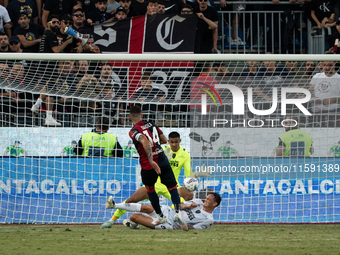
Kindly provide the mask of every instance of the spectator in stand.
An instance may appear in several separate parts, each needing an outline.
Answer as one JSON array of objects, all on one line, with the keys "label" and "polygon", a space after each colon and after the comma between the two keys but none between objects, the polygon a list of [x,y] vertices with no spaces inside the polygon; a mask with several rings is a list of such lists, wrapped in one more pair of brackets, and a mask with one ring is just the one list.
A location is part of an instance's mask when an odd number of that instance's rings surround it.
[{"label": "spectator in stand", "polygon": [[118,7],[115,14],[113,15],[115,15],[115,19],[118,20],[122,20],[127,18],[127,14],[125,8],[124,8],[120,6],[121,7]]},{"label": "spectator in stand", "polygon": [[[238,31],[237,31],[240,26],[239,21],[240,23],[240,15],[239,13],[235,13],[233,16],[232,21],[232,39],[230,42],[231,45],[245,45],[245,44],[237,34]],[[240,12],[245,10],[245,6],[241,4],[234,4],[233,7],[233,11],[235,11]],[[244,1],[242,0],[237,0],[240,1]]]},{"label": "spectator in stand", "polygon": [[[0,61],[0,80],[1,84],[8,86],[10,83],[9,84],[10,79],[9,70],[10,70],[8,64],[6,63],[1,63]],[[0,86],[0,100],[1,98],[1,97],[8,98],[15,100],[17,97],[15,92],[7,89],[2,89]],[[10,107],[9,107],[8,103],[3,103],[1,104],[0,105],[0,109],[2,113],[2,116],[8,115]]]},{"label": "spectator in stand", "polygon": [[[280,66],[274,61],[264,61],[264,67],[260,68],[257,74],[253,84],[255,88],[254,89],[254,94],[258,96],[261,99],[267,101],[272,102],[271,92],[272,94],[272,88],[276,87],[277,88],[281,87],[285,85],[289,85],[292,83],[293,79],[289,72],[287,68]],[[272,54],[268,52],[267,54]]]},{"label": "spectator in stand", "polygon": [[314,61],[306,61],[303,68],[304,73],[304,77],[307,77],[305,78],[311,80],[313,76],[315,69],[315,65]]},{"label": "spectator in stand", "polygon": [[94,43],[94,38],[91,36],[88,40],[86,44],[84,45],[83,49],[83,53],[91,53],[95,52],[95,47],[96,47]]},{"label": "spectator in stand", "polygon": [[[78,70],[75,76],[75,77],[77,81],[77,93],[80,97],[85,98],[92,98],[97,97],[97,95],[101,93],[102,89],[101,85],[95,77],[94,75],[90,74],[89,69],[89,64],[87,60],[80,60],[76,65]],[[95,111],[98,107],[98,106],[95,101],[91,100],[82,100],[80,106],[82,106],[88,108],[90,105],[90,110]],[[76,110],[72,112],[78,112],[78,108]]]},{"label": "spectator in stand", "polygon": [[75,79],[79,82],[87,73],[89,69],[89,64],[87,60],[79,60],[79,61],[75,63],[74,68],[74,75]]},{"label": "spectator in stand", "polygon": [[[101,68],[99,81],[100,83],[103,87],[108,85],[109,84],[113,87],[117,96],[122,97],[125,93],[126,95],[126,91],[123,91],[121,84],[120,84],[113,79],[114,74],[112,68],[112,66],[107,62],[106,62],[102,64]],[[122,88],[122,92],[121,90]]]},{"label": "spectator in stand", "polygon": [[42,15],[42,24],[46,29],[47,27],[47,22],[48,16],[56,14],[60,17],[64,15],[65,14],[69,14],[71,13],[74,6],[78,4],[77,0],[46,0],[45,2],[44,9]]},{"label": "spectator in stand", "polygon": [[335,20],[334,5],[336,0],[312,0],[311,9],[311,16],[312,18],[315,22],[319,29],[325,28],[326,36],[327,39],[325,45],[325,47],[327,48],[323,49],[328,51],[331,46],[328,42],[331,37],[332,33],[336,32],[335,31],[335,27],[333,27],[333,32],[332,29],[332,22],[333,24]]},{"label": "spectator in stand", "polygon": [[145,15],[147,10],[148,1],[146,0],[131,0],[131,6],[134,11],[136,14],[137,15]]},{"label": "spectator in stand", "polygon": [[90,12],[87,18],[87,21],[89,25],[99,24],[112,22],[115,18],[113,13],[110,13],[106,12],[107,8],[108,5],[107,0],[96,0],[95,7],[97,8]]},{"label": "spectator in stand", "polygon": [[318,65],[319,72],[322,73],[324,70],[324,61],[320,61]]},{"label": "spectator in stand", "polygon": [[[310,89],[310,82],[314,75],[315,67],[315,63],[312,61],[306,61],[303,65],[302,69],[302,73],[298,80],[298,81],[295,85],[295,87]],[[304,98],[306,96],[303,94],[298,94],[297,96],[300,98]]]},{"label": "spectator in stand", "polygon": [[241,76],[251,77],[255,77],[258,71],[258,61],[254,61],[250,60],[251,61],[247,61],[247,65],[248,67],[243,70],[240,75]]},{"label": "spectator in stand", "polygon": [[4,6],[0,5],[0,32],[6,33],[9,37],[10,37],[12,33],[11,29],[13,25],[10,18],[7,10]]},{"label": "spectator in stand", "polygon": [[[195,52],[198,51],[199,51],[199,47],[200,46],[196,47],[196,42],[200,41],[201,39],[202,34],[203,36],[202,30],[203,26],[208,28],[208,30],[213,30],[217,29],[218,24],[216,23],[218,22],[214,22],[206,17],[205,17],[203,13],[199,12],[200,13],[196,13],[199,18],[199,22],[197,23],[197,27],[195,40]],[[184,5],[183,9],[181,10],[181,14],[185,15],[189,14],[193,14],[193,10],[191,6],[189,5]],[[203,21],[206,25],[204,26],[202,24]],[[208,46],[210,49],[210,46],[213,47],[213,43],[212,45]],[[210,40],[206,38],[205,40],[208,41]],[[217,44],[217,37],[216,39],[216,46]],[[203,44],[202,47],[204,46]],[[212,52],[207,52],[210,53]]]},{"label": "spectator in stand", "polygon": [[0,32],[0,53],[3,52],[8,52],[10,50],[9,47],[9,39],[7,35],[8,34],[6,34],[2,32]]},{"label": "spectator in stand", "polygon": [[164,3],[165,9],[165,14],[180,14],[185,4],[182,0],[163,0],[162,2]]},{"label": "spectator in stand", "polygon": [[158,6],[158,14],[165,14],[165,8],[164,1],[159,1]]},{"label": "spectator in stand", "polygon": [[147,7],[147,11],[146,14],[149,15],[154,15],[158,13],[158,0],[149,0],[148,3]]},{"label": "spectator in stand", "polygon": [[150,120],[155,121],[155,115],[157,108],[157,104],[147,103],[144,101],[149,101],[157,99],[160,102],[164,102],[165,100],[163,91],[160,90],[151,86],[152,81],[151,80],[151,73],[149,72],[144,72],[142,76],[141,77],[141,87],[137,89],[134,98],[142,102],[141,104],[142,112],[145,113],[150,113],[149,118]]},{"label": "spectator in stand", "polygon": [[15,29],[18,25],[18,21],[22,11],[26,12],[27,15],[30,20],[31,23],[37,24],[38,20],[38,13],[36,5],[32,0],[13,0],[8,4],[7,9],[9,15],[13,24],[13,29]]},{"label": "spectator in stand", "polygon": [[[41,95],[36,102],[31,108],[32,112],[38,112],[40,107],[43,102],[45,102],[46,108],[46,113],[45,126],[61,126],[61,123],[57,122],[52,116],[53,110],[59,108],[54,104],[57,102],[63,106],[68,98],[62,97],[65,95],[73,95],[77,90],[81,88],[81,83],[76,84],[74,77],[70,73],[71,68],[72,70],[73,61],[64,61],[62,60],[58,62],[58,73],[53,75],[48,82],[44,88]],[[50,96],[45,94],[46,91],[59,96]]]},{"label": "spectator in stand", "polygon": [[[202,86],[206,89],[210,88],[219,83],[215,80],[215,79],[211,77],[213,73],[213,68],[212,63],[208,62],[204,62],[203,65],[200,76],[196,78],[192,81],[191,87],[190,98],[191,100],[200,101],[201,99],[202,94],[205,94],[205,92],[201,90]],[[202,112],[202,108],[200,103],[196,104],[191,104],[189,105],[190,117],[190,127],[206,127],[207,123],[206,119],[207,115],[202,115],[201,110]],[[210,109],[208,105],[206,111],[210,113]]]},{"label": "spectator in stand", "polygon": [[39,49],[40,54],[41,53],[59,53],[63,51],[67,46],[73,42],[73,37],[69,38],[60,45],[59,46],[56,34],[60,32],[60,23],[59,19],[57,15],[51,15],[48,20],[47,25],[47,27],[42,37]]},{"label": "spectator in stand", "polygon": [[76,8],[80,8],[80,7],[84,10],[84,14],[86,15],[86,18],[88,14],[96,8],[95,5],[96,0],[81,0],[81,5],[78,7]]},{"label": "spectator in stand", "polygon": [[335,62],[331,61],[324,61],[323,66],[323,72],[315,74],[310,82],[309,88],[312,94],[312,98],[314,98],[314,103],[313,112],[327,112],[336,110],[339,106],[339,95],[340,97],[339,89],[340,75],[336,73],[335,68]]},{"label": "spectator in stand", "polygon": [[[65,29],[66,27],[70,27],[73,25],[73,21],[71,15],[69,14],[64,14],[61,19],[60,30],[61,31],[59,31],[63,38],[63,41],[61,42],[64,42],[68,40],[69,35],[65,33]],[[67,45],[63,51],[65,53],[81,53],[83,49],[80,42],[75,38],[73,37],[72,43]]]},{"label": "spectator in stand", "polygon": [[20,41],[20,42],[23,47],[24,52],[38,52],[39,50],[39,43],[41,42],[41,38],[44,33],[44,28],[37,24],[30,24],[30,20],[26,12],[21,12],[20,15],[18,22],[19,26],[15,29],[13,34],[19,37]]},{"label": "spectator in stand", "polygon": [[15,62],[12,67],[10,75],[11,83],[12,89],[13,87],[12,93],[15,93],[15,102],[12,102],[12,106],[14,106],[16,111],[19,109],[26,109],[24,110],[31,108],[34,100],[34,98],[33,94],[25,91],[30,80],[26,78],[25,72],[26,73],[29,71],[25,69],[25,64],[24,60],[19,62]]},{"label": "spectator in stand", "polygon": [[231,76],[232,74],[226,67],[224,62],[214,62],[213,67],[214,73],[215,71],[215,76],[223,77],[227,76]]},{"label": "spectator in stand", "polygon": [[82,33],[82,32],[87,33],[86,30],[86,28],[88,25],[86,21],[84,10],[81,8],[74,8],[72,12],[73,25],[72,28],[76,31]]},{"label": "spectator in stand", "polygon": [[118,7],[120,7],[119,3],[115,0],[108,0],[108,4],[106,12],[107,11],[109,13],[115,13]]},{"label": "spectator in stand", "polygon": [[327,27],[329,23],[335,22],[334,21],[335,15],[334,11],[334,7],[335,1],[333,0],[312,0],[311,9],[311,16],[312,18],[315,22],[319,29]]},{"label": "spectator in stand", "polygon": [[140,14],[134,11],[133,7],[131,5],[131,0],[119,0],[119,2],[120,6],[124,7],[127,12],[127,16],[128,18],[136,16],[139,16]]},{"label": "spectator in stand", "polygon": [[286,66],[286,67],[289,71],[291,75],[296,76],[298,72],[297,68],[298,62],[296,61],[287,61],[285,62]]},{"label": "spectator in stand", "polygon": [[340,54],[340,18],[338,18],[338,20],[336,22],[336,29],[335,33],[333,33],[329,40],[330,49],[327,51],[330,53]]},{"label": "spectator in stand", "polygon": [[213,53],[217,51],[217,41],[218,33],[217,29],[218,23],[218,16],[217,12],[214,8],[207,5],[208,0],[198,0],[198,7],[194,8],[194,13],[201,13],[206,19],[210,20],[216,24],[216,28],[211,28],[209,24],[207,23],[205,19],[201,18],[198,20],[195,41],[195,48],[194,53]]},{"label": "spectator in stand", "polygon": [[100,103],[103,109],[103,114],[114,117],[115,120],[114,120],[113,124],[117,124],[121,126],[124,126],[124,118],[122,117],[123,113],[124,115],[125,103],[120,102],[122,98],[122,97],[117,96],[116,92],[113,86],[109,83],[103,86],[103,91],[98,95],[97,100],[100,100]]},{"label": "spectator in stand", "polygon": [[21,53],[24,51],[21,49],[21,45],[20,40],[18,36],[12,36],[9,40],[9,45],[11,52],[16,53]]}]

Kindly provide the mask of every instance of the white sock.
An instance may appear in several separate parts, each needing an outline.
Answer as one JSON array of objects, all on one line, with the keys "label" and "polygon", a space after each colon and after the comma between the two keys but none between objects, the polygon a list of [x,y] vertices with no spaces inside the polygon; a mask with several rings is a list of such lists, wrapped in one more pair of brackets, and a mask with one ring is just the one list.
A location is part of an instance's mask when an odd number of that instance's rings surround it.
[{"label": "white sock", "polygon": [[46,111],[46,118],[49,119],[53,118],[52,115],[52,111]]},{"label": "white sock", "polygon": [[157,214],[154,210],[153,212],[149,214],[152,218],[158,217],[157,216]]},{"label": "white sock", "polygon": [[112,219],[112,218],[108,221],[111,222],[113,225],[114,221]]},{"label": "white sock", "polygon": [[116,209],[120,209],[132,212],[140,212],[141,210],[141,204],[135,203],[118,203],[120,204],[115,204],[114,208]]},{"label": "white sock", "polygon": [[38,98],[35,104],[35,106],[39,107],[42,103],[43,101],[42,102],[41,98]]}]

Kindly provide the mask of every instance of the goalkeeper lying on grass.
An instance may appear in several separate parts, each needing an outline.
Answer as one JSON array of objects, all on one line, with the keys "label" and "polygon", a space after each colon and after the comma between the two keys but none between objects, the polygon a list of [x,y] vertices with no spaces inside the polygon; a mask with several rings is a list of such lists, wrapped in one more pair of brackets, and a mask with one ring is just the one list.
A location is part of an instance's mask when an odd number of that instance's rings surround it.
[{"label": "goalkeeper lying on grass", "polygon": [[208,193],[203,203],[201,199],[196,199],[182,203],[181,204],[180,216],[184,220],[180,223],[174,220],[175,210],[167,206],[162,205],[161,208],[163,215],[166,216],[167,223],[155,226],[151,224],[157,217],[157,215],[151,205],[145,205],[134,203],[123,203],[115,204],[112,196],[109,197],[105,207],[109,209],[112,208],[135,212],[139,212],[148,214],[148,217],[139,213],[135,213],[130,216],[129,220],[124,220],[123,224],[128,227],[135,229],[139,228],[139,224],[152,229],[181,229],[185,231],[192,229],[207,229],[214,223],[212,212],[221,203],[221,198],[219,194],[215,193]]},{"label": "goalkeeper lying on grass", "polygon": [[[178,178],[183,167],[184,167],[185,176],[187,177],[191,175],[190,159],[190,155],[183,147],[179,146],[181,141],[179,132],[171,132],[169,135],[168,146],[163,147],[164,152],[167,156],[170,164],[175,176],[177,182],[178,192],[181,198],[181,202],[191,200],[193,197],[193,192],[189,192],[178,184]],[[144,186],[135,191],[131,197],[124,201],[123,203],[137,203],[146,199],[148,199],[146,188]],[[155,185],[155,188],[157,195],[161,195],[165,197],[171,201],[171,196],[166,186],[161,182],[159,177]],[[126,212],[125,210],[117,209],[111,219],[102,224],[100,228],[110,228],[116,220]],[[210,169],[203,171],[195,172],[194,175],[196,178],[201,177],[210,177]]]}]

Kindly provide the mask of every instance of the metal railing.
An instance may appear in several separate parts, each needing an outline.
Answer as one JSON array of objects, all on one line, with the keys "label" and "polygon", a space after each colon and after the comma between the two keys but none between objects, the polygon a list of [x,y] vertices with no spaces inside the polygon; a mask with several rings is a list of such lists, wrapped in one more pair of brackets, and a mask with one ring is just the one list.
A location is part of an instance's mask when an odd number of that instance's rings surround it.
[{"label": "metal railing", "polygon": [[[307,18],[307,25],[303,21],[303,11],[292,10],[291,14],[296,23],[295,28],[290,39],[291,48],[282,47],[282,39],[286,40],[289,38],[282,38],[282,24],[288,22],[289,17],[285,16],[283,11],[246,11],[218,11],[222,21],[221,42],[222,40],[221,51],[223,53],[259,53],[266,53],[269,49],[277,53],[297,53],[320,54],[325,53],[325,40],[326,34],[325,29],[319,29],[316,27],[312,27],[312,22]],[[242,19],[242,32],[244,45],[232,45],[230,44],[232,37],[232,15],[240,15],[240,22]],[[274,5],[274,3],[270,1],[228,1],[227,5]],[[292,6],[301,4],[297,2],[293,3],[288,2],[279,2],[280,5]],[[239,36],[239,23],[237,18],[236,21],[236,40]],[[216,7],[220,6],[220,1],[213,1]],[[246,28],[246,19],[249,19],[250,26]],[[227,25],[228,38],[226,38],[225,25]],[[296,39],[299,39],[299,46],[296,45]],[[226,21],[224,18],[226,13],[228,17]],[[279,36],[275,39],[275,33]],[[254,28],[256,34],[253,36]],[[285,21],[281,21],[284,17]]]},{"label": "metal railing", "polygon": [[[303,28],[309,37],[311,33],[308,33],[302,18],[303,11],[291,11],[292,18],[295,17],[296,26],[292,32],[292,37],[290,41],[286,43],[285,47],[283,48],[281,35],[283,31],[282,22],[287,23],[289,18],[284,15],[284,11],[219,11],[222,21],[222,43],[221,52],[224,53],[265,53],[269,51],[277,53],[304,53],[305,50],[303,46]],[[232,33],[232,23],[233,15],[240,15],[239,21],[243,20],[241,28],[242,29],[244,45],[231,45]],[[237,18],[236,21],[236,40],[239,36],[239,23]],[[250,20],[250,26],[246,28],[246,19]],[[297,37],[299,41],[299,47],[296,46],[296,41]],[[225,14],[228,14],[228,20],[224,18]],[[227,33],[225,33],[225,25],[227,25]],[[290,44],[291,48],[287,48]],[[300,28],[297,31],[296,27]],[[228,34],[228,39],[225,35]]]}]

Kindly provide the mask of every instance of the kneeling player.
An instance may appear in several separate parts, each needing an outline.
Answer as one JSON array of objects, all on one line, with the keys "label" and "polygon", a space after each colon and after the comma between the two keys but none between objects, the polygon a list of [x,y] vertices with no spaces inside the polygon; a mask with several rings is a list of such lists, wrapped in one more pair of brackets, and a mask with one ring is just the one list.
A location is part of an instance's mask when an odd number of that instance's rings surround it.
[{"label": "kneeling player", "polygon": [[139,224],[152,229],[181,229],[186,231],[190,229],[207,229],[214,223],[212,212],[221,203],[221,198],[219,194],[215,193],[208,193],[203,203],[201,199],[195,199],[181,203],[180,215],[183,220],[182,222],[177,222],[173,220],[175,212],[176,211],[168,206],[161,206],[162,213],[166,216],[167,221],[166,223],[155,226],[151,223],[158,217],[151,205],[144,205],[133,203],[128,204],[124,203],[115,204],[111,195],[106,204],[110,204],[112,208],[121,209],[129,211],[134,211],[148,214],[150,216],[145,216],[141,214],[137,213],[132,214],[129,221],[125,219],[124,225],[134,229],[138,228]]}]

